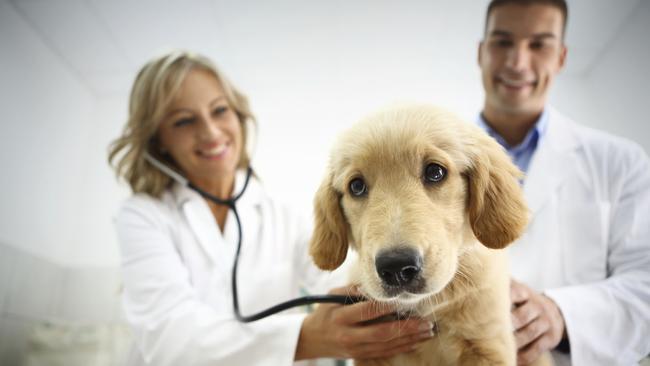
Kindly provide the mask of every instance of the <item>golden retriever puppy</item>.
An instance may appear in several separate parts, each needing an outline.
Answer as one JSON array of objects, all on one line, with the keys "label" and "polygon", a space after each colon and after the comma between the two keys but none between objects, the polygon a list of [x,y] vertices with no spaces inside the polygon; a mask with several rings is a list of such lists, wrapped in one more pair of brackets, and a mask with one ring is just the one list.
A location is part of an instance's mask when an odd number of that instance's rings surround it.
[{"label": "golden retriever puppy", "polygon": [[357,361],[356,365],[515,365],[516,351],[510,316],[509,279],[506,252],[499,251],[521,235],[527,223],[527,211],[518,179],[522,174],[511,162],[501,146],[476,126],[461,121],[453,115],[438,108],[426,106],[405,106],[385,110],[370,116],[353,127],[339,139],[331,154],[329,168],[315,198],[315,230],[310,246],[310,252],[316,264],[323,270],[333,270],[343,263],[350,244],[360,257],[351,279],[372,302],[397,304],[399,313],[427,318],[434,322],[437,335],[413,352],[384,360]]}]

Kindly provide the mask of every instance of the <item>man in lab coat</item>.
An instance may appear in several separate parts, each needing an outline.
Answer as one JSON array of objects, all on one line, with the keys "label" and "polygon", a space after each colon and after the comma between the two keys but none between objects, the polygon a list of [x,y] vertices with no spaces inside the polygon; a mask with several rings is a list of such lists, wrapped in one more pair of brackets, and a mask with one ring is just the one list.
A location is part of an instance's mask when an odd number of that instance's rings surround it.
[{"label": "man in lab coat", "polygon": [[529,364],[546,351],[551,350],[558,365],[634,365],[650,351],[650,164],[647,154],[637,144],[574,123],[547,104],[547,94],[554,78],[564,66],[567,50],[563,40],[567,17],[566,2],[558,0],[492,0],[488,6],[484,39],[480,42],[478,56],[486,98],[478,123],[508,150],[514,161],[526,174],[523,183],[531,214],[531,221],[525,235],[510,247],[512,278],[513,323],[518,350],[518,364]]}]

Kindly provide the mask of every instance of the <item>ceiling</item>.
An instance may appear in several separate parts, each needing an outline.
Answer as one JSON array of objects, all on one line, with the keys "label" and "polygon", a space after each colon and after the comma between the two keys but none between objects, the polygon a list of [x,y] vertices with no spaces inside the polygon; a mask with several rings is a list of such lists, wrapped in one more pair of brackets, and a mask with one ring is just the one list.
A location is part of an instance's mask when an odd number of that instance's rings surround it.
[{"label": "ceiling", "polygon": [[[444,1],[440,0],[394,1],[334,1],[309,2],[298,0],[265,1],[183,0],[158,1],[154,0],[125,1],[77,0],[8,0],[13,8],[72,73],[96,96],[125,95],[137,70],[147,59],[167,49],[177,47],[196,50],[211,57],[237,80],[252,80],[268,73],[283,73],[295,78],[346,74],[376,77],[389,68],[420,70],[475,68],[476,46],[481,36],[486,0]],[[580,77],[587,75],[621,27],[639,4],[641,0],[570,0],[570,18],[567,42],[570,48],[570,55],[565,75]]]}]

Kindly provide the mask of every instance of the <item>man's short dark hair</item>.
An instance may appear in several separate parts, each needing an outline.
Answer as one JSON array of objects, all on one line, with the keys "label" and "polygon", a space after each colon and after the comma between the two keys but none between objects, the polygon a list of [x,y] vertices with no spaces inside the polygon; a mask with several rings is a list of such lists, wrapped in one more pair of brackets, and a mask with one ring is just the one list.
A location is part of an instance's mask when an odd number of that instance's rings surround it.
[{"label": "man's short dark hair", "polygon": [[561,11],[563,17],[562,36],[563,40],[565,35],[568,19],[568,8],[567,4],[565,0],[491,0],[488,6],[486,14],[485,23],[485,28],[484,32],[487,31],[487,25],[490,15],[494,9],[500,6],[511,4],[522,5],[526,6],[531,5],[537,4],[553,6]]}]

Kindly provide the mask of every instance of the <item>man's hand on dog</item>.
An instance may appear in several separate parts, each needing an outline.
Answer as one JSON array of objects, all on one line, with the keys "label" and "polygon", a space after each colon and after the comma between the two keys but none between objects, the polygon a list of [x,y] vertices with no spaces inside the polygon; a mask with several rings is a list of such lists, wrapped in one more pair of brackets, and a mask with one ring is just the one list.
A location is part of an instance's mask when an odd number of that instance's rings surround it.
[{"label": "man's hand on dog", "polygon": [[533,290],[524,284],[511,280],[510,290],[512,305],[512,319],[518,352],[517,365],[527,365],[538,359],[542,354],[555,348],[566,335],[564,319],[557,304],[550,298]]},{"label": "man's hand on dog", "polygon": [[[296,360],[323,357],[363,359],[382,358],[415,350],[420,343],[429,339],[433,336],[432,323],[426,320],[414,318],[373,323],[364,322],[394,313],[396,309],[388,306],[365,301],[350,305],[321,304],[304,319],[296,352]],[[354,286],[333,289],[329,294],[346,295],[360,295]]]}]

